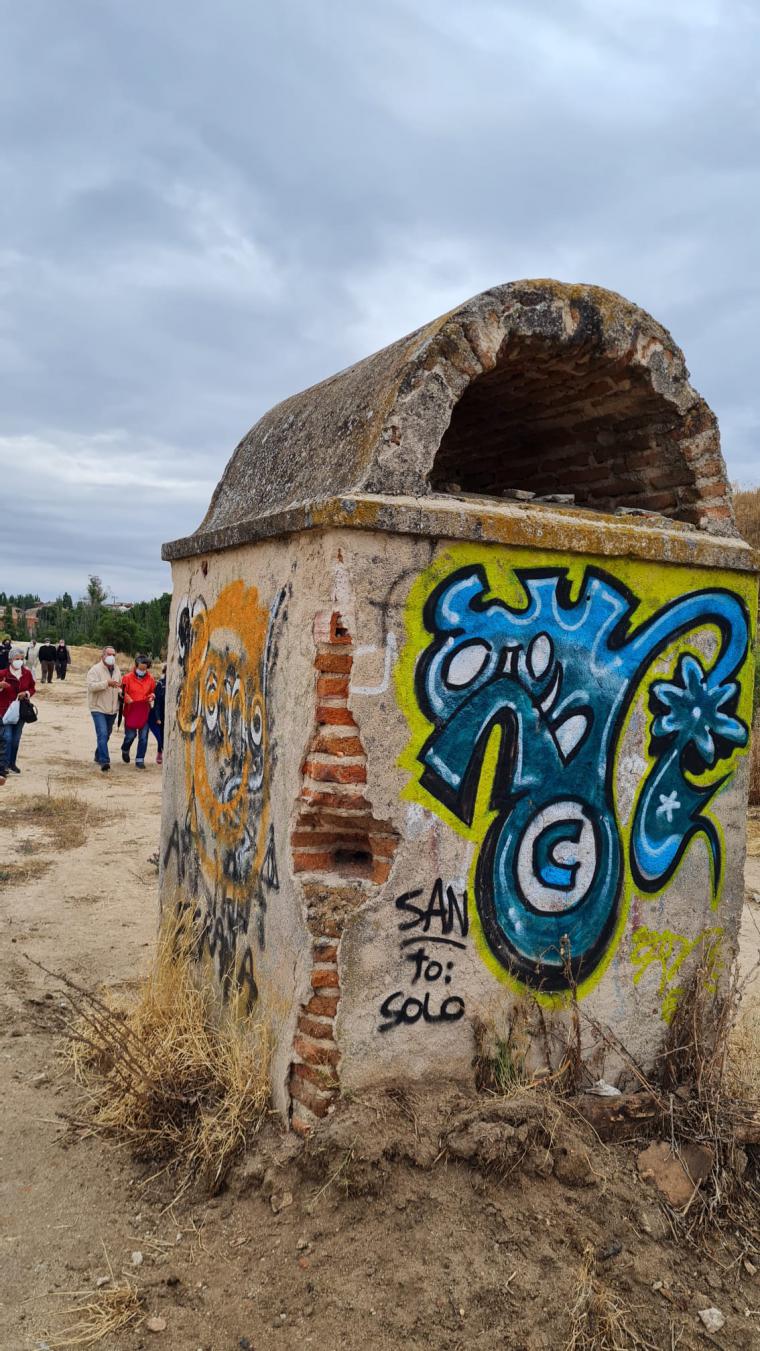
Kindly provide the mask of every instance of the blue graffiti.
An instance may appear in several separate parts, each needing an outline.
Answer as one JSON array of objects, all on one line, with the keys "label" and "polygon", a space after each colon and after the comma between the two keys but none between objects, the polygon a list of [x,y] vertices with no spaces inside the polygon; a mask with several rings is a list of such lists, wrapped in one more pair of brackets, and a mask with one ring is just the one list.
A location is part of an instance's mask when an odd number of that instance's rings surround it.
[{"label": "blue graffiti", "polygon": [[671,642],[708,623],[719,632],[718,652],[707,669],[690,653],[679,658],[672,680],[653,680],[650,690],[652,764],[638,793],[631,833],[630,865],[635,884],[646,893],[658,892],[672,876],[693,837],[706,837],[716,890],[721,872],[720,839],[704,809],[729,775],[702,787],[691,780],[748,743],[748,727],[735,715],[740,689],[736,676],[748,653],[749,623],[744,602],[730,591],[711,588],[666,604],[651,619],[630,631],[637,600],[621,582],[600,570],[587,568],[577,600],[572,600],[566,569],[515,570],[527,603],[516,609],[491,596],[485,569],[477,564],[454,572],[431,593],[424,610],[424,623],[432,639],[417,663],[415,678],[417,703],[434,728],[419,753],[422,787],[467,825],[472,825],[486,748],[496,727],[501,729],[489,803],[497,814],[481,845],[476,868],[476,901],[487,943],[501,964],[524,984],[560,992],[590,975],[609,947],[618,921],[624,866],[623,847],[615,810],[613,773],[616,750],[628,710],[652,662]]}]

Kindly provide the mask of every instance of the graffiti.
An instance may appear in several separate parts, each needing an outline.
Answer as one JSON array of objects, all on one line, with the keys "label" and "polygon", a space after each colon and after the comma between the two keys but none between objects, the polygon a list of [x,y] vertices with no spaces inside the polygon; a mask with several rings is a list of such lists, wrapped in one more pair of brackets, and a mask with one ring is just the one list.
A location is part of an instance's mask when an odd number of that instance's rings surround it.
[{"label": "graffiti", "polygon": [[440,877],[435,882],[426,904],[422,906],[416,903],[424,894],[422,887],[406,892],[396,898],[394,907],[405,916],[398,924],[402,960],[411,968],[409,985],[418,989],[412,995],[397,989],[381,1003],[379,1031],[386,1032],[403,1025],[412,1025],[420,1020],[428,1024],[457,1021],[465,1015],[464,999],[447,991],[454,977],[456,951],[466,949],[465,939],[469,929],[468,904],[466,889],[459,897],[451,884],[445,887]]},{"label": "graffiti", "polygon": [[207,898],[205,909],[199,904],[189,901],[179,900],[176,907],[177,929],[178,936],[186,931],[183,921],[190,919],[195,933],[190,952],[197,962],[202,961],[206,953],[214,965],[224,1004],[232,997],[239,999],[246,1014],[251,1011],[258,997],[258,990],[255,979],[252,948],[246,939],[250,923],[251,903],[241,904],[223,899]]},{"label": "graffiti", "polygon": [[179,603],[176,626],[176,652],[181,673],[175,720],[182,744],[187,812],[184,822],[173,822],[164,853],[164,869],[173,864],[183,895],[177,914],[190,916],[198,934],[194,952],[199,961],[207,954],[214,965],[225,1000],[234,992],[250,1007],[257,995],[250,931],[258,951],[265,947],[267,895],[280,889],[273,826],[269,818],[269,776],[274,749],[267,709],[267,683],[271,673],[275,624],[286,595],[281,591],[270,610],[261,604],[256,590],[236,581],[224,589],[210,608],[202,597]]},{"label": "graffiti", "polygon": [[[503,561],[495,570],[508,589],[511,604],[492,591],[486,567],[478,560],[438,575],[432,589],[414,592],[408,611],[413,668],[402,662],[401,683],[412,669],[413,709],[402,683],[401,698],[416,737],[406,764],[413,768],[423,800],[454,824],[460,823],[478,845],[472,889],[485,947],[496,966],[518,985],[552,995],[583,984],[603,965],[619,937],[627,877],[645,895],[657,894],[671,881],[692,841],[703,839],[709,854],[714,899],[719,898],[724,852],[719,827],[706,809],[733,773],[733,756],[748,744],[747,720],[738,711],[750,638],[748,607],[737,593],[717,586],[674,596],[633,626],[640,599],[620,578],[589,564],[580,570],[555,566],[512,569]],[[646,697],[649,741],[629,828],[621,830],[615,799],[616,757],[632,704],[642,694]],[[713,656],[682,648],[706,627],[712,637]],[[666,678],[652,672],[655,661],[667,655]]]},{"label": "graffiti", "polygon": [[[397,642],[394,634],[390,632],[385,640],[383,673],[380,682],[374,685],[367,685],[351,684],[351,691],[352,695],[361,695],[376,696],[385,692],[389,687],[393,663],[397,652]],[[354,649],[354,657],[357,658],[373,654],[378,650],[374,645],[362,645]]]},{"label": "graffiti", "polygon": [[268,887],[275,891],[279,891],[279,876],[276,856],[274,834],[274,827],[270,825],[267,845],[262,867],[262,879]]},{"label": "graffiti", "polygon": [[650,968],[659,965],[660,973],[658,992],[662,1000],[661,1014],[663,1021],[670,1024],[683,991],[682,987],[673,985],[686,959],[695,951],[702,949],[702,959],[707,975],[705,988],[708,993],[716,994],[718,976],[721,969],[720,949],[723,930],[717,927],[709,928],[690,940],[667,929],[660,933],[643,925],[634,930],[632,937],[631,959],[635,969],[634,984],[638,984]]}]

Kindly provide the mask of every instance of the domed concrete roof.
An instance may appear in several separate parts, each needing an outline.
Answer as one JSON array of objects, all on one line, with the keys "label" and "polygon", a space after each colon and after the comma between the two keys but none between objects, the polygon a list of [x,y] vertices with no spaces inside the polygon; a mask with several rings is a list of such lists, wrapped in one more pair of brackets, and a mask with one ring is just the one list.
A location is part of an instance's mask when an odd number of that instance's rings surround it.
[{"label": "domed concrete roof", "polygon": [[606,510],[654,511],[716,533],[736,533],[715,415],[690,385],[683,355],[666,330],[649,315],[617,294],[592,286],[536,280],[515,282],[493,288],[331,378],[280,403],[262,417],[234,450],[196,534],[164,547],[164,558],[187,556],[261,536],[293,528],[294,514],[305,521],[310,507],[354,495],[423,497],[462,493],[493,497],[534,494],[545,500],[572,493],[576,504]]}]

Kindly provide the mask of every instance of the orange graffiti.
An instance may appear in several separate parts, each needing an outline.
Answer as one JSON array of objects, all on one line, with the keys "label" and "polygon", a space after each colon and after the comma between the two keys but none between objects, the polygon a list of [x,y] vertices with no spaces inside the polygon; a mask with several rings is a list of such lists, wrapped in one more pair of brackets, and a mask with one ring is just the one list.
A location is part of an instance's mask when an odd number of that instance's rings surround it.
[{"label": "orange graffiti", "polygon": [[254,589],[237,580],[225,588],[209,610],[198,600],[188,612],[188,631],[179,635],[184,671],[176,718],[184,739],[185,779],[193,835],[201,868],[213,891],[223,880],[225,897],[232,902],[246,899],[251,877],[261,869],[266,848],[268,823],[267,726],[264,692],[264,662],[269,615]]}]

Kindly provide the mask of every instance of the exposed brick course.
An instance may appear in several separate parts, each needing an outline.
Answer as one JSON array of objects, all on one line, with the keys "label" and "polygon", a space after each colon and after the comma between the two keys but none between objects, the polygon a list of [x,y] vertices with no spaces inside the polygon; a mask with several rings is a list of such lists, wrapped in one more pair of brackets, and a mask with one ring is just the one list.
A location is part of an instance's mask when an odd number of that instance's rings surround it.
[{"label": "exposed brick course", "polygon": [[337,1088],[338,1049],[335,1040],[335,1025],[340,999],[339,950],[344,921],[363,895],[355,890],[357,882],[378,883],[387,880],[399,839],[392,824],[376,820],[369,799],[356,789],[367,782],[366,753],[348,703],[353,655],[352,637],[337,611],[318,615],[314,625],[316,727],[302,765],[303,782],[297,819],[291,835],[293,870],[304,877],[325,878],[324,887],[304,886],[308,926],[313,940],[310,982],[312,993],[299,1011],[290,1076],[291,1122],[294,1130],[306,1135],[328,1111]]}]

